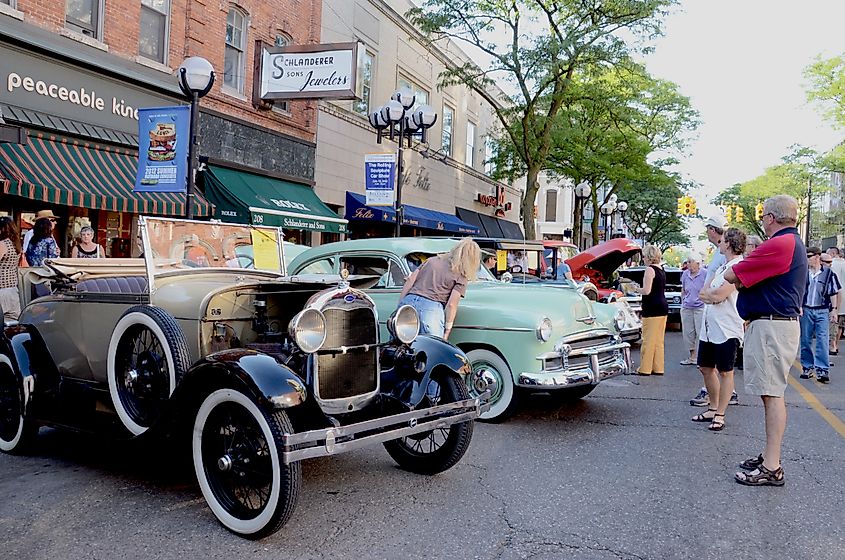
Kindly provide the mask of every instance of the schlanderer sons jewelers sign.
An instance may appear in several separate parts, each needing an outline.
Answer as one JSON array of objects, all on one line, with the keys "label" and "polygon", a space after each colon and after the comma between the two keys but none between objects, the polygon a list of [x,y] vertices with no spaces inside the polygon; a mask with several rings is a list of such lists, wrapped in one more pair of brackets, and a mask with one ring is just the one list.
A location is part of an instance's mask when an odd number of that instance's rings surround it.
[{"label": "schlanderer sons jewelers sign", "polygon": [[272,47],[261,41],[256,41],[256,68],[254,74],[257,78],[258,82],[253,89],[257,98],[255,102],[288,99],[355,99],[355,80],[357,72],[357,43],[340,43],[317,45],[294,45],[282,47]]}]

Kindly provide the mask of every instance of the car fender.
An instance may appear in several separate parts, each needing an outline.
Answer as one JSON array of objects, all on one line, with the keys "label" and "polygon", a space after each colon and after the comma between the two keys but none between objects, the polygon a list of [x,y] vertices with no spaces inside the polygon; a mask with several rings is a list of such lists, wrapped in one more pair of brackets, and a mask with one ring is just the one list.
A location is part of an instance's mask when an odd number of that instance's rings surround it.
[{"label": "car fender", "polygon": [[472,371],[470,363],[464,352],[457,347],[441,339],[428,336],[419,336],[409,345],[415,356],[422,352],[425,354],[425,370],[420,380],[415,386],[410,396],[410,404],[416,406],[424,397],[433,372],[438,369],[443,369],[462,379]]},{"label": "car fender", "polygon": [[37,378],[32,366],[35,349],[35,343],[30,333],[23,325],[15,325],[6,328],[0,339],[0,346],[2,353],[11,363],[9,364],[17,377],[22,391],[24,414],[28,411],[35,391]]},{"label": "car fender", "polygon": [[231,349],[210,354],[191,367],[185,375],[177,388],[174,398],[187,398],[213,383],[228,385],[235,384],[252,396],[258,405],[268,410],[273,410],[293,407],[305,402],[307,393],[304,382],[294,371],[270,355],[246,349]]}]

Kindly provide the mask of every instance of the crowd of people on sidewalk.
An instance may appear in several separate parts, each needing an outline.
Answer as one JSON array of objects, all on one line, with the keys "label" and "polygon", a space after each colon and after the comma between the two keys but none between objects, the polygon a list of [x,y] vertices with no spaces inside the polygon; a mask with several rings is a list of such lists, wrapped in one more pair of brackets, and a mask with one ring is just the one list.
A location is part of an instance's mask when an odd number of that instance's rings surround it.
[{"label": "crowd of people on sidewalk", "polygon": [[[60,247],[55,238],[55,227],[59,218],[49,210],[37,211],[32,228],[26,231],[22,239],[19,230],[13,219],[7,216],[0,217],[0,306],[5,320],[16,320],[20,314],[19,273],[21,268],[42,266],[45,260],[61,257]],[[83,226],[79,233],[79,239],[75,240],[71,249],[71,258],[102,258],[106,256],[102,246],[94,242],[94,230],[89,226]]]},{"label": "crowd of people on sidewalk", "polygon": [[[735,481],[750,486],[783,485],[785,480],[781,460],[781,448],[787,419],[784,395],[791,367],[799,358],[802,368],[801,379],[817,378],[820,383],[830,383],[830,355],[837,355],[845,323],[845,259],[838,248],[832,247],[823,253],[819,247],[805,247],[797,230],[798,202],[789,195],[777,195],[764,201],[761,227],[767,237],[766,241],[730,227],[722,217],[711,218],[705,223],[708,240],[718,249],[708,266],[703,266],[701,255],[689,254],[681,280],[682,288],[681,324],[686,353],[681,365],[698,365],[705,385],[689,404],[708,408],[691,418],[695,422],[707,423],[709,430],[718,432],[725,428],[728,405],[739,403],[734,387],[734,369],[742,369],[746,393],[761,397],[765,415],[766,441],[763,452],[739,464],[743,470],[735,474]],[[647,267],[641,291],[643,295],[643,340],[638,375],[664,375],[663,339],[668,308],[663,291],[665,280],[658,249],[647,245],[642,251]]]}]

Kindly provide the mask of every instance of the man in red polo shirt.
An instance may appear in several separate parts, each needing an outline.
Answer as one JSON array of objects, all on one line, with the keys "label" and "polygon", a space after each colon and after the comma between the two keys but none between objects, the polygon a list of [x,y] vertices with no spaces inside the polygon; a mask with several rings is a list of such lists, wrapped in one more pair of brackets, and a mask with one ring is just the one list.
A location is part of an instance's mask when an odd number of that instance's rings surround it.
[{"label": "man in red polo shirt", "polygon": [[765,409],[766,447],[761,455],[741,462],[740,467],[751,472],[737,472],[734,477],[738,483],[754,486],[770,485],[782,486],[785,480],[781,462],[781,448],[787,417],[784,395],[790,369],[797,356],[800,343],[799,317],[807,282],[808,266],[806,249],[796,228],[798,209],[798,202],[789,195],[777,195],[766,200],[763,205],[762,226],[769,239],[759,246],[747,257],[725,273],[725,280],[736,284],[738,289],[737,309],[741,317],[749,323],[744,340],[744,375],[747,393],[761,396]]}]

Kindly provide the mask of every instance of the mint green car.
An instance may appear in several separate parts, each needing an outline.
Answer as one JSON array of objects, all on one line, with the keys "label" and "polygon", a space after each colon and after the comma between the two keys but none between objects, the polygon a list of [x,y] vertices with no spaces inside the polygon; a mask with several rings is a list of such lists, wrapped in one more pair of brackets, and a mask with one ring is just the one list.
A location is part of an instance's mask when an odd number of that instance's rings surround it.
[{"label": "mint green car", "polygon": [[[470,284],[465,297],[460,303],[449,341],[464,350],[472,363],[474,378],[465,380],[472,394],[475,387],[492,389],[490,408],[481,418],[491,420],[504,418],[514,411],[519,390],[553,393],[570,400],[586,396],[604,379],[630,371],[630,345],[622,341],[619,330],[626,320],[618,307],[590,301],[575,290],[554,290],[539,286],[511,285],[497,281],[480,265],[479,281]],[[458,240],[441,238],[372,238],[331,243],[307,250],[290,262],[289,274],[339,274],[343,270],[363,278],[365,292],[375,301],[382,331],[386,334],[386,320],[397,307],[404,280],[430,256],[450,251]]]}]

